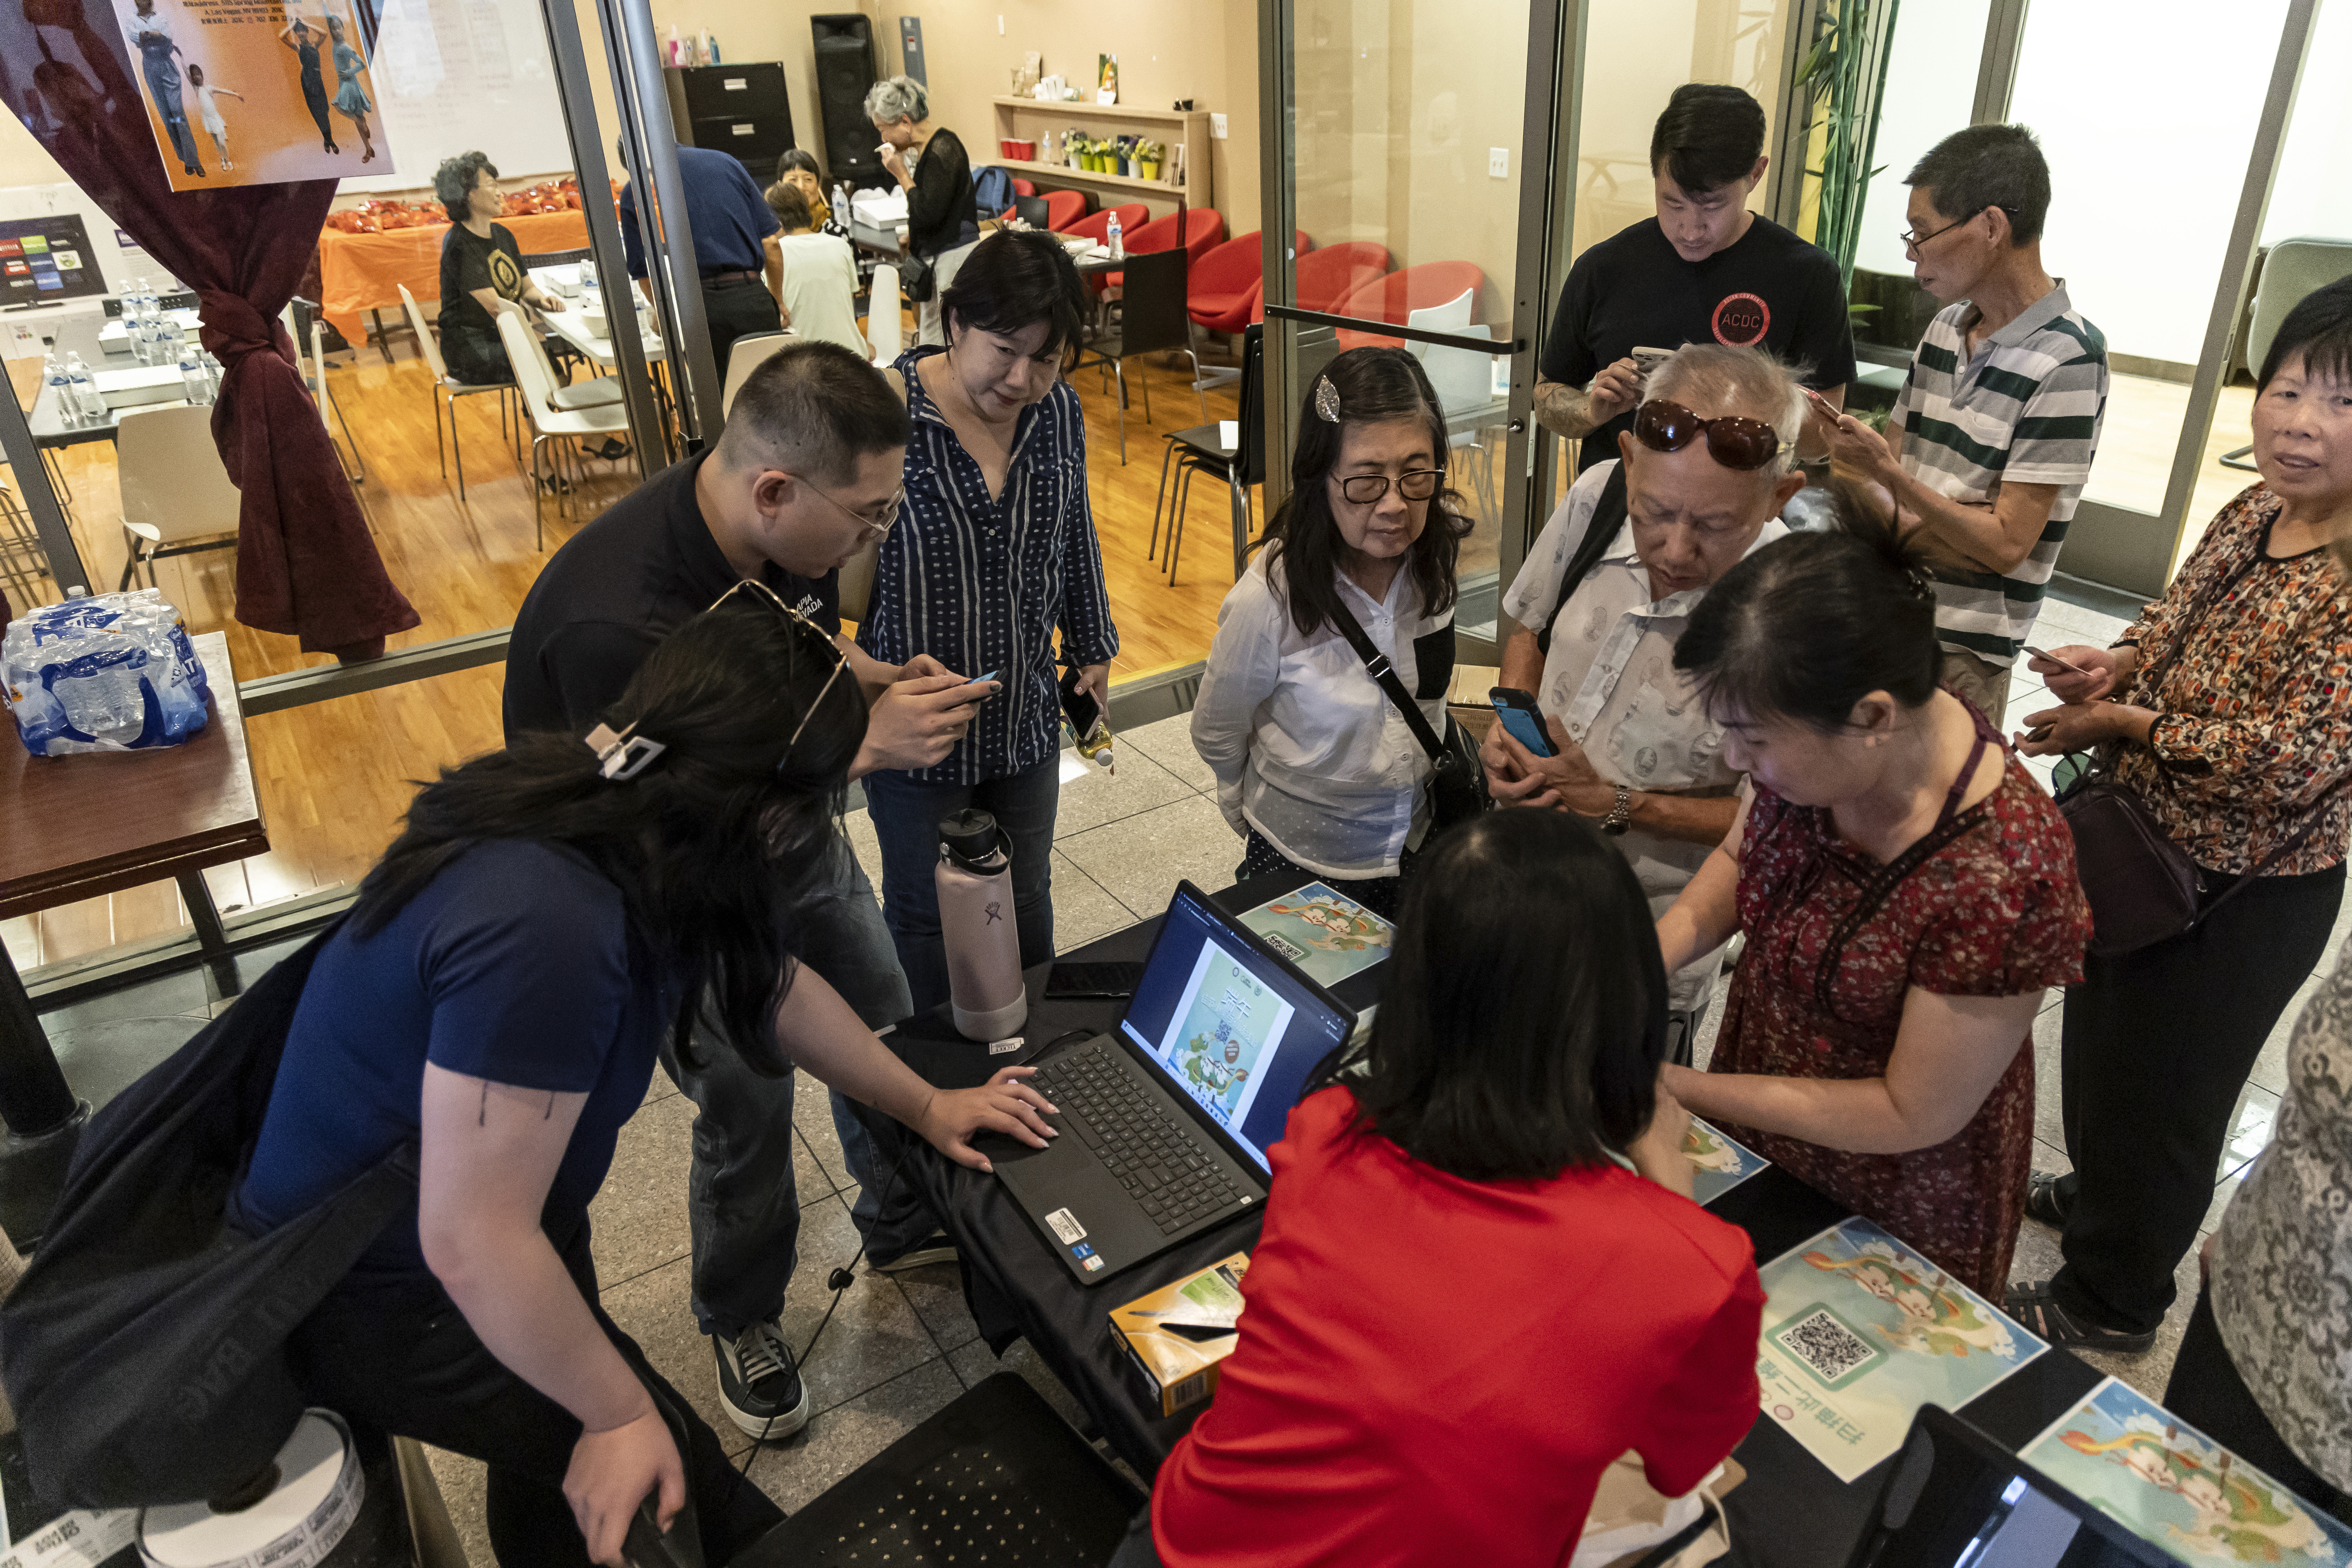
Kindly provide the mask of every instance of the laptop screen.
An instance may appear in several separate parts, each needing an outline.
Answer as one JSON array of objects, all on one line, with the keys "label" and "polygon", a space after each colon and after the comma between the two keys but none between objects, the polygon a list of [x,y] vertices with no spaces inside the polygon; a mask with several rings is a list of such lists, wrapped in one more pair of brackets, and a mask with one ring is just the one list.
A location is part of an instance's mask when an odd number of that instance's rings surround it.
[{"label": "laptop screen", "polygon": [[1260,952],[1244,928],[1186,884],[1172,900],[1121,1027],[1177,1089],[1198,1102],[1265,1170],[1271,1169],[1265,1151],[1279,1139],[1309,1071],[1352,1030],[1354,1017],[1280,961]]}]

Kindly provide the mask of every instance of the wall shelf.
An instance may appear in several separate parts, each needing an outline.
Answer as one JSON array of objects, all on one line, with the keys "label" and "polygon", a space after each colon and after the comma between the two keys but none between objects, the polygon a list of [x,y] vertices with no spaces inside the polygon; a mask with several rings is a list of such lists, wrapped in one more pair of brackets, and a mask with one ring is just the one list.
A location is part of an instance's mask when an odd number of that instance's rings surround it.
[{"label": "wall shelf", "polygon": [[996,142],[1007,139],[1040,140],[1049,130],[1058,138],[1071,126],[1108,136],[1159,126],[1152,139],[1186,148],[1186,177],[1181,184],[1079,169],[1066,164],[975,156],[975,164],[997,163],[1020,177],[1085,189],[1154,196],[1171,204],[1181,200],[1190,208],[1214,207],[1208,111],[1175,111],[1077,101],[1054,101],[1002,96],[993,99]]}]

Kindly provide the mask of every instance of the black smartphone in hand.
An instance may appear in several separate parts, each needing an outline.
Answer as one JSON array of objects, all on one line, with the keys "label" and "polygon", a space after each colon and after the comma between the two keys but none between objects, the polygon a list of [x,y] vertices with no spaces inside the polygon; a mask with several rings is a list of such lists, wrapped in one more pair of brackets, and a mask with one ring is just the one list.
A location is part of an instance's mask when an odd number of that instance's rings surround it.
[{"label": "black smartphone in hand", "polygon": [[1100,705],[1090,692],[1080,689],[1083,670],[1075,666],[1066,669],[1059,682],[1062,706],[1074,735],[1082,741],[1091,734],[1102,717]]}]

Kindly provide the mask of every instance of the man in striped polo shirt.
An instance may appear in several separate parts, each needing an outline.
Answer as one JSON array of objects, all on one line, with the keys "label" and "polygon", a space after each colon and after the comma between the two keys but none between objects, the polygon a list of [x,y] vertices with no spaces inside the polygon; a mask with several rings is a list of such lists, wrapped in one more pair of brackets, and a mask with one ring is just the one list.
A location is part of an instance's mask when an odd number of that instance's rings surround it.
[{"label": "man in striped polo shirt", "polygon": [[2095,450],[2110,380],[2104,338],[2042,266],[2040,238],[2050,199],[2048,166],[2031,132],[2021,125],[1978,125],[1945,137],[1910,171],[1906,249],[1920,284],[1946,304],[1923,336],[1883,437],[1848,416],[1832,436],[1835,460],[1885,487],[1904,526],[1918,526],[1934,576],[1946,679],[2000,725],[2011,667],[2032,629]]}]

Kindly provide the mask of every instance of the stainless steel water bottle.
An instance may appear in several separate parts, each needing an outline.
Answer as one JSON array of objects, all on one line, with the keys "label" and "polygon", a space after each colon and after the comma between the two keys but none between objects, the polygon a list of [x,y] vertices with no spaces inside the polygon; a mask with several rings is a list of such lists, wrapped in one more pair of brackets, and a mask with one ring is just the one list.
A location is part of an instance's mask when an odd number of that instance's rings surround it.
[{"label": "stainless steel water bottle", "polygon": [[974,1040],[992,1041],[1009,1037],[1024,1022],[1027,1007],[1013,902],[1010,843],[990,813],[972,807],[940,821],[941,854],[935,871],[938,905],[949,971],[952,1018],[959,1032]]}]

